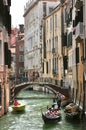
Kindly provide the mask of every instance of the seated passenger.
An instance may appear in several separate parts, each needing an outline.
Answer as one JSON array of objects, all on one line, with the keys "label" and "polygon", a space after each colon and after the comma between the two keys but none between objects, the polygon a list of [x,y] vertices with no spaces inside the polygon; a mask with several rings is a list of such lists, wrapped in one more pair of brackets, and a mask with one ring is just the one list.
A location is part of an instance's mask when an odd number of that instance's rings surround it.
[{"label": "seated passenger", "polygon": [[13,105],[16,106],[20,105],[20,103],[16,100],[15,99]]}]

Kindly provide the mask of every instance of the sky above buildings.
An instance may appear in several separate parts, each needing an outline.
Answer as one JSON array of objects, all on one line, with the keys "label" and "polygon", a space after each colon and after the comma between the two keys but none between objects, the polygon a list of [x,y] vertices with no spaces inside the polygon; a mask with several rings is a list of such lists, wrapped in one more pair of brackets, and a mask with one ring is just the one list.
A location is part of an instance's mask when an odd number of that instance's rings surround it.
[{"label": "sky above buildings", "polygon": [[19,24],[24,24],[24,20],[23,16],[24,12],[24,6],[27,4],[25,3],[29,0],[12,0],[11,2],[11,6],[10,10],[12,17],[12,26],[14,27],[18,27]]}]

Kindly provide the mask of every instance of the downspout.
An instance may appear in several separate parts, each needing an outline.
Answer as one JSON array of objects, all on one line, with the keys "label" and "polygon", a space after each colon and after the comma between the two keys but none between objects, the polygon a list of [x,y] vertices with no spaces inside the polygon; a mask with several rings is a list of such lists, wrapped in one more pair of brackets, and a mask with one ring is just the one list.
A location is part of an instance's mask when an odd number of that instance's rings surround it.
[{"label": "downspout", "polygon": [[[53,49],[52,47],[53,50],[55,46],[54,43],[54,12],[53,14],[53,29],[52,27],[53,35],[53,44],[52,42],[53,46],[52,44]],[[54,55],[54,51],[53,54],[52,61],[53,59],[52,63],[53,61],[53,75],[54,73],[55,68]],[[53,79],[54,79],[54,78],[53,77]]]},{"label": "downspout", "polygon": [[85,31],[86,31],[85,28],[86,25],[85,20],[85,0],[83,0],[83,32],[84,36],[83,43],[84,41],[83,46],[83,61],[84,59],[83,66],[83,114],[85,114],[86,105],[85,102],[86,102],[85,99],[86,101],[85,96],[86,96],[85,93],[86,89],[85,91],[86,86],[85,75],[86,71],[85,67],[86,69],[86,44]]}]

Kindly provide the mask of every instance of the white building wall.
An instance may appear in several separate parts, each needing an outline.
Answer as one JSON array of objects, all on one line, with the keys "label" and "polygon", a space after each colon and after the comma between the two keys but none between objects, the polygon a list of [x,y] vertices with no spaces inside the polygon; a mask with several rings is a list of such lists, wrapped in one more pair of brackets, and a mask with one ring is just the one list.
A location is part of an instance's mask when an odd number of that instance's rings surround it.
[{"label": "white building wall", "polygon": [[[29,10],[27,14],[25,14],[25,17],[24,15],[25,19],[25,56],[24,54],[25,58],[25,70],[28,71],[35,69],[39,71],[40,71],[41,66],[40,53],[40,27],[42,23],[43,13],[43,2],[46,2],[46,0],[44,1],[32,0],[32,1],[27,4],[26,3],[25,13],[26,13],[28,9],[29,7]],[[47,16],[49,13],[49,9],[50,5],[52,8],[54,5],[54,7],[56,6],[56,2],[47,1],[46,10],[47,14],[46,12]],[[35,2],[38,1],[38,3],[36,3],[32,8],[31,5],[33,5],[34,3]]]}]

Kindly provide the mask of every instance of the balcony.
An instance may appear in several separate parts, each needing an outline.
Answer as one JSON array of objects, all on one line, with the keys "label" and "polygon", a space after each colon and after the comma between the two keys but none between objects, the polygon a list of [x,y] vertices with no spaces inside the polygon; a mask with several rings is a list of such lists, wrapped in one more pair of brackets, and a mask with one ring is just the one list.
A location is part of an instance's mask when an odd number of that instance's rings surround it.
[{"label": "balcony", "polygon": [[80,7],[83,6],[83,0],[75,0],[75,7],[78,9],[82,8]]},{"label": "balcony", "polygon": [[75,37],[76,41],[82,40],[84,38],[83,27],[83,22],[79,22],[77,26],[76,25]]}]

